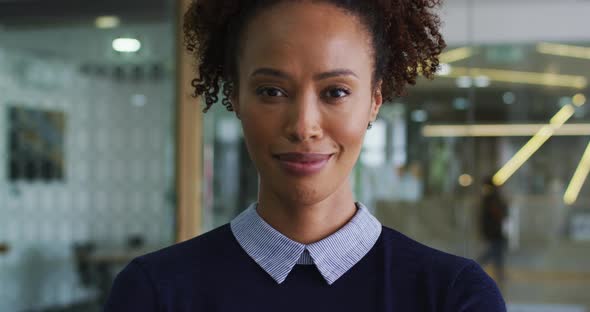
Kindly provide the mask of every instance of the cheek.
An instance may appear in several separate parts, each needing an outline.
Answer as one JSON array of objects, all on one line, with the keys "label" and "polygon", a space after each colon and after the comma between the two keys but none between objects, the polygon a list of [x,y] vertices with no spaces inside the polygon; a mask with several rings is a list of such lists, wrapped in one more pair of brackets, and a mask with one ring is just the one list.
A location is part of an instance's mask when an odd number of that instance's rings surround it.
[{"label": "cheek", "polygon": [[347,140],[348,146],[346,146],[347,152],[352,153],[351,157],[357,158],[359,153],[362,148],[365,133],[364,130],[365,127],[359,128],[354,129],[350,129],[350,131],[341,133],[343,136],[346,135],[345,139]]},{"label": "cheek", "polygon": [[253,148],[261,148],[263,144],[267,139],[266,136],[269,132],[267,129],[268,124],[263,122],[258,118],[254,117],[254,118],[244,116],[242,119],[242,126],[246,142]]},{"label": "cheek", "polygon": [[363,109],[355,109],[354,111],[350,111],[345,114],[339,114],[334,116],[330,116],[326,119],[329,121],[325,124],[325,129],[336,142],[349,152],[352,151],[360,150],[367,130],[368,122],[368,108],[364,108],[363,105],[357,105]]},{"label": "cheek", "polygon": [[358,116],[351,116],[347,118],[342,118],[331,120],[326,125],[325,130],[329,135],[342,149],[348,156],[346,157],[356,157],[355,155],[360,151],[366,131],[366,126],[363,119],[359,119]]},{"label": "cheek", "polygon": [[263,112],[256,112],[246,105],[241,112],[241,121],[244,137],[251,157],[255,162],[258,157],[258,155],[262,153],[267,149],[268,145],[273,139],[273,134],[276,133],[276,125],[273,124],[274,120],[267,118]]}]

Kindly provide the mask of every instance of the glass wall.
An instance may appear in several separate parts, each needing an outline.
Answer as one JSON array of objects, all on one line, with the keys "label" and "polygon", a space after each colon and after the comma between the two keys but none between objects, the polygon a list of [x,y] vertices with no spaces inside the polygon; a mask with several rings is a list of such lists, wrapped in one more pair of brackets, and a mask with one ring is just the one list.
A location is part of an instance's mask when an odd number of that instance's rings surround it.
[{"label": "glass wall", "polygon": [[132,258],[174,242],[174,108],[175,94],[174,67],[175,35],[172,3],[148,1],[134,7],[106,0],[89,8],[84,2],[78,5],[65,1],[31,3],[6,1],[0,4],[0,112],[0,246],[0,294],[0,311],[99,311],[114,274]]},{"label": "glass wall", "polygon": [[[442,64],[435,81],[422,80],[404,96],[383,107],[378,121],[368,133],[360,160],[351,177],[357,199],[369,206],[382,223],[431,246],[479,261],[500,286],[509,305],[509,311],[586,311],[590,309],[590,209],[590,184],[584,182],[590,166],[589,138],[590,128],[586,99],[590,94],[590,35],[584,22],[590,11],[590,3],[575,1],[555,2],[448,0],[441,12],[445,36],[449,44],[441,59]],[[238,120],[218,107],[205,118],[205,190],[204,217],[206,230],[225,223],[256,199],[257,177],[244,147]]]}]

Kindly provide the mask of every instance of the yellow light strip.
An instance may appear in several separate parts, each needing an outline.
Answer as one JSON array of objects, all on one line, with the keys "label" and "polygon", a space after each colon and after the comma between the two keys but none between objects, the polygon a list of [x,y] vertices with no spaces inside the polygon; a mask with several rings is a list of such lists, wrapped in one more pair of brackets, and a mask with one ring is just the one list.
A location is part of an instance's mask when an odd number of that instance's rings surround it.
[{"label": "yellow light strip", "polygon": [[[425,137],[530,137],[537,133],[546,124],[489,124],[485,125],[427,125],[422,128],[422,135]],[[582,124],[566,124],[554,131],[553,136],[590,136],[590,123]]]},{"label": "yellow light strip", "polygon": [[550,125],[554,126],[554,128],[558,128],[562,126],[575,112],[575,109],[573,105],[566,105],[553,116],[550,120]]},{"label": "yellow light strip", "polygon": [[486,76],[492,81],[504,82],[511,83],[537,85],[555,87],[564,87],[578,89],[584,89],[588,84],[587,78],[583,76],[573,75],[565,75],[548,73],[528,72],[507,70],[476,68],[456,67],[452,67],[450,74],[441,77],[457,78],[467,76],[471,77]]},{"label": "yellow light strip", "polygon": [[579,195],[581,189],[590,171],[590,143],[586,149],[579,164],[565,193],[564,197],[564,201],[567,205],[571,205],[575,203]]},{"label": "yellow light strip", "polygon": [[458,48],[447,51],[442,53],[439,57],[439,61],[442,65],[442,63],[447,63],[447,64],[455,62],[466,59],[474,55],[474,51],[473,48],[465,47],[461,47],[463,48]]},{"label": "yellow light strip", "polygon": [[539,53],[558,56],[575,58],[584,59],[590,60],[590,47],[586,47],[569,45],[562,44],[548,43],[539,43],[536,48]]},{"label": "yellow light strip", "polygon": [[550,126],[544,126],[535,136],[524,145],[522,149],[518,151],[512,159],[499,171],[494,175],[493,180],[494,184],[499,186],[504,184],[537,150],[551,137],[553,132]]},{"label": "yellow light strip", "polygon": [[95,19],[95,26],[98,28],[103,29],[114,28],[119,26],[120,24],[120,19],[116,16],[100,16]]},{"label": "yellow light strip", "polygon": [[550,120],[550,124],[543,126],[519,151],[493,176],[493,183],[498,186],[502,185],[527,161],[554,133],[558,129],[574,114],[575,110],[574,105],[566,105]]}]

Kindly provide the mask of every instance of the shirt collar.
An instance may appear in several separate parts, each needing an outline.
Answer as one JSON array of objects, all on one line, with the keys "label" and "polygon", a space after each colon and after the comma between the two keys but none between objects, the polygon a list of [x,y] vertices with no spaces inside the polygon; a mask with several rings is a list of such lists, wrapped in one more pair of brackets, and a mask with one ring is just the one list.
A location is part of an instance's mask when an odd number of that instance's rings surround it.
[{"label": "shirt collar", "polygon": [[349,222],[336,232],[320,241],[307,245],[299,243],[288,238],[264,221],[257,212],[256,203],[252,205],[233,220],[230,225],[233,233],[238,242],[248,255],[279,284],[283,283],[296,264],[314,264],[328,284],[332,284],[363,258],[374,246],[381,233],[382,227],[380,223],[368,210],[364,205],[357,203],[357,212]]}]

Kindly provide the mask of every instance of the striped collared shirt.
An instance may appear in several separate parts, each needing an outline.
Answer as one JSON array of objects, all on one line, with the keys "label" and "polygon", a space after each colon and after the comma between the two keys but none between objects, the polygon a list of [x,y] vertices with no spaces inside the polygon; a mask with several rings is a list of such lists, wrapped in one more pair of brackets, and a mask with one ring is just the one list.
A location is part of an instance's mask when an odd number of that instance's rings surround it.
[{"label": "striped collared shirt", "polygon": [[299,243],[288,238],[265,222],[257,212],[255,203],[230,222],[231,229],[238,242],[248,255],[279,284],[283,283],[296,264],[315,265],[328,284],[332,284],[363,258],[375,244],[381,233],[382,225],[367,209],[364,205],[357,203],[357,212],[351,220],[335,233],[317,242],[307,245]]}]

